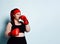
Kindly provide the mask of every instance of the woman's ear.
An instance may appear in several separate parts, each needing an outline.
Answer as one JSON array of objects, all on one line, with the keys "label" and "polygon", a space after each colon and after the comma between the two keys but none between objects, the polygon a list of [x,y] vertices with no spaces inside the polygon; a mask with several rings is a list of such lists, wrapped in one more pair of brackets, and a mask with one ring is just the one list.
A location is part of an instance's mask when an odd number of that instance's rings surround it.
[{"label": "woman's ear", "polygon": [[12,16],[15,17],[15,15]]}]

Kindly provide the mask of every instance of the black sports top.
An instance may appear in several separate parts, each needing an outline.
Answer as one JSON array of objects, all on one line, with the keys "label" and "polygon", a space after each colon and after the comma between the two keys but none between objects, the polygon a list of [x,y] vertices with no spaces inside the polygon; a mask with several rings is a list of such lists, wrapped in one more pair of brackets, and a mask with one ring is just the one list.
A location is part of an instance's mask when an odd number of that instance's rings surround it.
[{"label": "black sports top", "polygon": [[19,28],[21,33],[22,31],[24,34],[24,30],[25,32],[26,30],[25,26],[22,21],[20,21],[21,25],[15,25],[15,24],[11,22],[12,25],[11,30],[11,31],[15,28]]}]

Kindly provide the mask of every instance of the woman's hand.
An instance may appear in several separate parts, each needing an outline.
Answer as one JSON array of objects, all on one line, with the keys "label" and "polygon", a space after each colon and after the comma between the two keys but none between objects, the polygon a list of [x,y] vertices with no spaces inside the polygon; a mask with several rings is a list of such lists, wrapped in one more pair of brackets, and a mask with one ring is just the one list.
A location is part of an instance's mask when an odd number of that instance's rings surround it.
[{"label": "woman's hand", "polygon": [[19,18],[24,21],[24,24],[26,25],[30,24],[29,23],[27,19],[26,16],[22,15],[19,17]]},{"label": "woman's hand", "polygon": [[10,36],[15,36],[19,35],[19,30],[20,32],[19,28],[16,28],[14,29],[10,32],[7,34]]}]

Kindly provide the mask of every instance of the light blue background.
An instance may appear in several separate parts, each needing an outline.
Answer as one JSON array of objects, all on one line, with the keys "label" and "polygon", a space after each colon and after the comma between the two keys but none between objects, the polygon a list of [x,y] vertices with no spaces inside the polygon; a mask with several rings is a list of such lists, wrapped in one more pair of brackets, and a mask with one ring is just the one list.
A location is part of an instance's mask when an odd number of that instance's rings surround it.
[{"label": "light blue background", "polygon": [[24,13],[27,17],[30,23],[30,25],[31,31],[29,33],[25,33],[27,41],[28,44],[60,44],[60,0],[0,0],[0,44],[6,44],[8,37],[7,39],[4,35],[4,32],[6,27],[7,21],[11,19],[10,18],[9,14],[12,9],[17,7],[17,8],[21,9],[23,15]]}]

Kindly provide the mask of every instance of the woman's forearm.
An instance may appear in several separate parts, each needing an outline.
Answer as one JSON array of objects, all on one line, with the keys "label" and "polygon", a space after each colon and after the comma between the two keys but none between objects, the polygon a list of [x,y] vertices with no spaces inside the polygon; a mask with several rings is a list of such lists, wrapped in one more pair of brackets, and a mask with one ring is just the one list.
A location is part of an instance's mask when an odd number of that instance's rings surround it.
[{"label": "woman's forearm", "polygon": [[29,32],[30,30],[30,25],[29,24],[24,26],[26,26],[26,32]]}]

